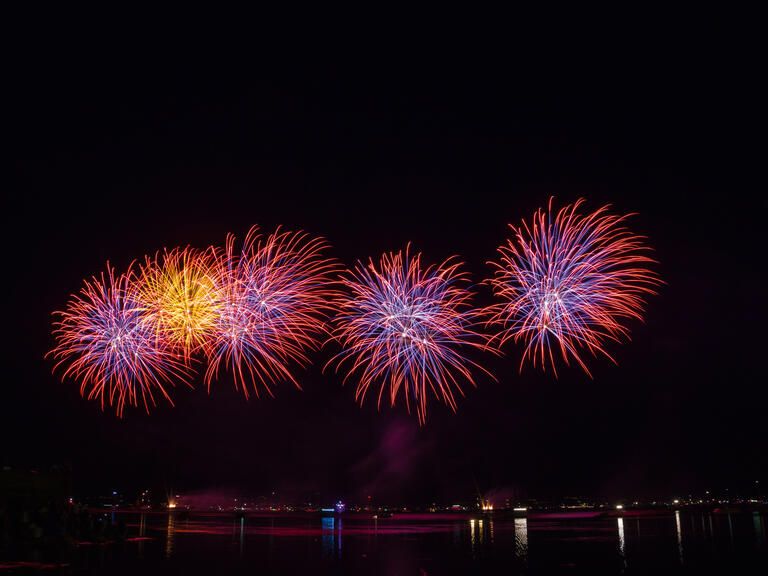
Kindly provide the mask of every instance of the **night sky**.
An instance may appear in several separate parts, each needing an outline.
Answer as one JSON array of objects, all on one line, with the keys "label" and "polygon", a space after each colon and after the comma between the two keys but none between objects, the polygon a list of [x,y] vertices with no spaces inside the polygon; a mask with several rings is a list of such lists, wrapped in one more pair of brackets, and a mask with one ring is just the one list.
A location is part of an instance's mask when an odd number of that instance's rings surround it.
[{"label": "night sky", "polygon": [[[524,497],[669,495],[741,485],[765,478],[765,299],[765,196],[747,169],[759,157],[749,67],[711,24],[681,38],[664,31],[652,41],[639,34],[619,51],[609,40],[584,51],[541,45],[445,50],[436,45],[403,59],[383,54],[257,51],[247,62],[177,50],[147,59],[86,44],[75,50],[54,42],[38,44],[13,66],[9,135],[16,183],[7,193],[4,209],[6,318],[3,389],[0,399],[0,463],[13,466],[70,465],[78,495],[165,485],[184,491],[230,488],[258,494],[275,490],[291,499],[313,494],[396,502],[443,502],[491,491]],[[528,217],[552,195],[563,204],[585,196],[591,209],[610,202],[619,213],[635,212],[632,229],[650,238],[665,284],[649,302],[645,323],[632,323],[632,343],[608,346],[619,366],[603,358],[591,359],[592,381],[579,370],[563,368],[558,379],[529,367],[518,373],[520,347],[508,344],[505,357],[476,356],[500,381],[478,376],[478,388],[467,387],[456,414],[432,401],[424,428],[401,407],[356,406],[353,386],[320,369],[337,348],[330,344],[300,376],[303,392],[286,383],[276,387],[276,397],[246,400],[222,377],[208,396],[199,379],[195,390],[177,389],[175,409],[163,404],[150,415],[128,408],[123,420],[80,397],[78,384],[52,376],[50,316],[109,260],[118,268],[166,246],[221,244],[229,231],[241,237],[253,223],[269,231],[279,224],[326,237],[344,265],[411,244],[431,263],[459,253],[477,283],[491,270],[486,264],[507,235],[506,224]],[[476,286],[478,306],[491,301],[487,286]]]}]

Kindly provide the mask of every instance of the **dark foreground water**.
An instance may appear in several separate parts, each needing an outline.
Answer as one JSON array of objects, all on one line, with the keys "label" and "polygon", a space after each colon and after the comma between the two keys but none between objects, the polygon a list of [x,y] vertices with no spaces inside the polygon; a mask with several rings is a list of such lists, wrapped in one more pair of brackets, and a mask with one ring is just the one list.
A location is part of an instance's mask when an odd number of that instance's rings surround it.
[{"label": "dark foreground water", "polygon": [[765,513],[710,514],[680,512],[641,516],[565,519],[554,517],[506,518],[476,515],[404,514],[378,519],[350,514],[340,518],[312,516],[254,515],[242,519],[230,515],[124,514],[119,517],[128,525],[128,540],[109,543],[83,543],[57,551],[28,549],[11,558],[0,559],[0,571],[38,571],[71,574],[255,574],[444,575],[521,574],[768,574],[768,550]]}]

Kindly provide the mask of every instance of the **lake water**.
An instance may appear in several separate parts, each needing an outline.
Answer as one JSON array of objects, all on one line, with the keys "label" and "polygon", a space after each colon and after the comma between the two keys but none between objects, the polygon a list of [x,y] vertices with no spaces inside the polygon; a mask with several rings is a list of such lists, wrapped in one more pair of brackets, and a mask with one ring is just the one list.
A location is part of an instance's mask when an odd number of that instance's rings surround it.
[{"label": "lake water", "polygon": [[84,543],[56,553],[30,550],[21,557],[0,561],[0,572],[46,569],[46,573],[111,574],[314,574],[378,575],[535,574],[768,574],[768,545],[766,541],[766,515],[757,513],[722,514],[666,512],[651,516],[560,519],[555,517],[509,518],[466,514],[401,514],[379,519],[350,513],[338,518],[307,515],[249,515],[246,519],[222,514],[120,514],[120,518],[128,525],[128,540],[111,543]]}]

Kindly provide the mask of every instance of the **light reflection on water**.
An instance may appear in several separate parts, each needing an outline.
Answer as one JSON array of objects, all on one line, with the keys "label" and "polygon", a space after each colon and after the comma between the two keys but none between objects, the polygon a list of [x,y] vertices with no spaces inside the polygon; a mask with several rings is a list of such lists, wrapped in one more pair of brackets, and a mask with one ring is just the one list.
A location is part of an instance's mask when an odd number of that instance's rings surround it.
[{"label": "light reflection on water", "polygon": [[242,557],[243,553],[244,544],[245,530],[245,518],[241,516],[240,521],[239,547],[240,556]]},{"label": "light reflection on water", "polygon": [[166,558],[170,558],[173,552],[173,548],[175,533],[175,516],[173,513],[169,513],[168,516],[166,532],[165,554]]},{"label": "light reflection on water", "polygon": [[322,520],[322,530],[323,532],[322,541],[324,556],[332,556],[334,551],[335,523],[335,517],[324,517]]},{"label": "light reflection on water", "polygon": [[619,554],[621,558],[623,563],[623,567],[626,568],[627,564],[626,553],[626,545],[624,527],[624,520],[621,516],[617,520],[618,533],[619,545],[618,543],[619,550]]},{"label": "light reflection on water", "polygon": [[138,543],[138,556],[140,559],[143,558],[144,552],[144,538],[146,535],[146,513],[141,513],[139,521],[139,527],[138,534],[139,538]]},{"label": "light reflection on water", "polygon": [[527,518],[516,518],[514,521],[515,557],[524,564],[527,563],[528,553],[528,535]]},{"label": "light reflection on water", "polygon": [[[678,551],[678,556],[680,564],[683,564],[683,550],[682,535],[680,514],[679,510],[675,511],[675,515],[676,531]],[[730,515],[729,518],[730,521]]]},{"label": "light reflection on water", "polygon": [[473,555],[478,553],[486,543],[486,531],[489,545],[493,543],[494,533],[493,519],[489,517],[485,519],[481,518],[477,519],[473,518],[469,519],[470,539],[470,545]]},{"label": "light reflection on water", "polygon": [[729,542],[732,548],[734,540],[733,529],[733,525],[732,521],[731,514],[726,515],[728,519],[729,537]]},{"label": "light reflection on water", "polygon": [[[342,518],[331,517],[323,517],[321,524],[322,528],[323,556],[333,558],[341,558],[342,552],[342,544],[343,522]],[[374,520],[374,532],[376,529],[376,520]]]}]

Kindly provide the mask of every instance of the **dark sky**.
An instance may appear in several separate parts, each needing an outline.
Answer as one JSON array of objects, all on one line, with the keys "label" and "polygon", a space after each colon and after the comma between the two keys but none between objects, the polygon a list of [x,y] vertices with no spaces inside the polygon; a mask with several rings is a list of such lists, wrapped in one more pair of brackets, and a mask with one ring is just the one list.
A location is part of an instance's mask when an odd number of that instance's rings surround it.
[{"label": "dark sky", "polygon": [[[6,319],[5,371],[0,399],[0,458],[5,465],[69,464],[79,493],[167,485],[182,490],[234,487],[256,493],[277,489],[287,495],[374,496],[393,501],[449,500],[491,490],[529,496],[659,494],[740,485],[765,477],[765,282],[765,195],[748,171],[764,148],[755,125],[754,70],[718,24],[702,22],[691,28],[623,32],[579,50],[569,42],[442,48],[437,44],[404,58],[390,54],[360,54],[352,45],[325,55],[312,48],[259,50],[242,60],[179,48],[146,59],[128,50],[113,53],[92,42],[73,49],[65,38],[31,43],[9,72],[11,157],[16,181],[5,201]],[[563,203],[586,197],[591,208],[610,201],[619,212],[638,212],[631,225],[654,245],[665,285],[649,303],[646,324],[632,324],[632,343],[609,347],[620,365],[595,358],[593,381],[577,370],[562,369],[559,380],[529,368],[518,375],[519,347],[507,346],[505,358],[482,360],[500,382],[484,379],[460,401],[457,415],[433,402],[424,429],[403,410],[355,405],[353,387],[320,370],[330,352],[318,353],[316,365],[301,375],[304,391],[279,385],[275,398],[245,401],[224,378],[208,397],[203,387],[176,392],[176,408],[162,406],[149,416],[134,408],[122,420],[79,397],[78,385],[52,377],[50,321],[86,276],[99,272],[108,258],[117,268],[165,246],[220,244],[228,231],[242,236],[253,223],[268,230],[279,224],[325,236],[345,265],[411,243],[432,262],[459,253],[478,281],[506,234],[506,224],[528,216],[552,195]],[[488,291],[480,286],[477,304],[489,303]]]}]

